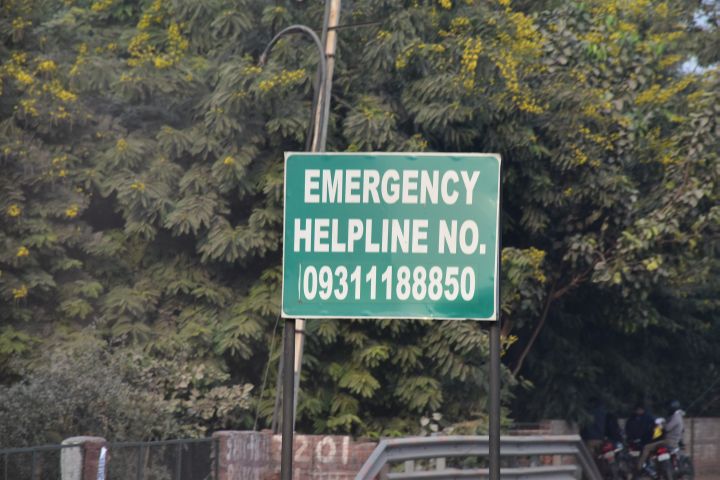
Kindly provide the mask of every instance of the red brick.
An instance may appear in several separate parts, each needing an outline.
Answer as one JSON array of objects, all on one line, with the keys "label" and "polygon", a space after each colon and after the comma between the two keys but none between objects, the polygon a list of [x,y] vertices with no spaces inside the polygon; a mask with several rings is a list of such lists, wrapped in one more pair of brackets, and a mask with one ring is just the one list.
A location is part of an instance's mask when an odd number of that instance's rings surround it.
[{"label": "red brick", "polygon": [[[349,436],[321,435],[294,435],[294,449],[293,480],[352,480],[375,447],[375,443],[356,443]],[[269,431],[257,432],[238,432],[226,431],[217,433],[213,436],[220,439],[220,480],[279,480],[280,469],[281,435],[272,435]]]}]

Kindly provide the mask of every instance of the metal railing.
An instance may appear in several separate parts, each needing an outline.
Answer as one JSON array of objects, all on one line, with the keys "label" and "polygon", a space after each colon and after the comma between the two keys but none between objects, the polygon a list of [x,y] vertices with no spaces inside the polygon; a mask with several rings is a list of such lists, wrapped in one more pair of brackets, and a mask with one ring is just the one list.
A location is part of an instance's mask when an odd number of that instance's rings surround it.
[{"label": "metal railing", "polygon": [[[123,442],[110,442],[105,445],[107,452],[105,467],[105,480],[151,480],[156,479],[179,480],[213,480],[219,478],[219,438],[203,438],[201,439],[184,439],[153,441]],[[63,444],[4,449],[0,450],[0,480],[61,480],[61,453],[63,449],[78,448],[82,457],[83,444]]]},{"label": "metal railing", "polygon": [[[487,457],[489,450],[489,440],[487,436],[438,436],[434,437],[412,437],[382,440],[362,467],[354,480],[371,480],[377,477],[390,480],[406,480],[488,478],[489,473],[487,468],[475,468],[467,469],[447,467],[446,459],[453,459],[479,457]],[[503,479],[557,480],[586,478],[590,480],[601,480],[602,478],[592,457],[578,435],[564,435],[562,436],[501,436],[501,455],[504,459],[515,457],[516,461],[512,463],[505,461],[501,473]],[[561,457],[566,456],[574,457],[575,465],[531,465],[543,456]],[[434,469],[416,470],[416,462],[433,463]],[[522,456],[530,465],[520,465]],[[394,471],[401,467],[400,463],[404,463],[404,471]]]},{"label": "metal railing", "polygon": [[1,464],[0,471],[3,480],[61,480],[60,464],[61,450],[71,448],[81,449],[82,445],[57,445],[45,445],[30,447],[0,449],[0,460]]},{"label": "metal railing", "polygon": [[184,439],[142,442],[111,442],[107,444],[108,456],[105,479],[110,480],[148,480],[158,478],[166,478],[170,480],[204,480],[217,479],[219,470],[219,439],[207,438],[200,439]]}]

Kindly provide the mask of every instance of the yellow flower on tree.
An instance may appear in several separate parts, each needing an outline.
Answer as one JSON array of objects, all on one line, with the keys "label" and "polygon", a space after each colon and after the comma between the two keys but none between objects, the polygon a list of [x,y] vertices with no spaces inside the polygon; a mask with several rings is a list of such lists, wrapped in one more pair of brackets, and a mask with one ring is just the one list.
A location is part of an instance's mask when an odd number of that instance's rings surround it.
[{"label": "yellow flower on tree", "polygon": [[54,71],[58,68],[54,61],[50,60],[46,60],[41,62],[40,62],[37,67],[38,71],[45,73],[49,73]]},{"label": "yellow flower on tree", "polygon": [[128,147],[128,142],[124,139],[122,138],[116,141],[116,150],[121,153],[126,151]]},{"label": "yellow flower on tree", "polygon": [[111,7],[113,3],[113,0],[101,0],[92,4],[91,9],[94,12],[99,13],[105,11]]},{"label": "yellow flower on tree", "polygon": [[254,75],[258,74],[262,72],[262,68],[258,66],[252,65],[248,65],[243,68],[243,73],[247,75]]},{"label": "yellow flower on tree", "polygon": [[12,204],[7,208],[7,212],[8,216],[12,217],[16,217],[20,216],[22,212],[20,207],[16,204]]},{"label": "yellow flower on tree", "polygon": [[69,208],[65,210],[65,213],[66,217],[70,218],[74,218],[78,215],[79,209],[78,204],[74,204],[69,207]]},{"label": "yellow flower on tree", "polygon": [[475,82],[475,74],[478,64],[479,56],[483,49],[482,41],[478,36],[473,38],[469,38],[465,41],[464,48],[461,60],[462,73],[464,78],[463,85],[467,90],[471,90],[474,86]]},{"label": "yellow flower on tree", "polygon": [[31,85],[34,83],[34,79],[31,75],[26,72],[22,70],[18,69],[15,74],[15,79],[21,84],[26,86]]},{"label": "yellow flower on tree", "polygon": [[73,93],[62,87],[62,85],[57,81],[53,81],[50,85],[49,89],[54,96],[60,100],[64,102],[75,102],[77,99],[77,95]]},{"label": "yellow flower on tree", "polygon": [[37,103],[36,99],[22,99],[19,103],[22,108],[23,112],[31,116],[38,116],[39,113],[36,107]]},{"label": "yellow flower on tree", "polygon": [[70,76],[74,76],[78,74],[80,68],[85,62],[85,58],[87,54],[88,49],[87,44],[84,43],[79,45],[78,50],[78,55],[74,64],[69,72]]},{"label": "yellow flower on tree", "polygon": [[21,18],[14,18],[11,24],[14,31],[20,31],[32,25],[32,21]]},{"label": "yellow flower on tree", "polygon": [[165,56],[156,56],[153,61],[154,65],[157,69],[162,69],[167,68],[173,65],[173,62]]},{"label": "yellow flower on tree", "polygon": [[17,252],[16,255],[18,257],[26,257],[29,255],[29,251],[27,247],[23,246],[19,247]]},{"label": "yellow flower on tree", "polygon": [[306,74],[305,68],[291,71],[284,70],[280,73],[267,80],[259,81],[258,88],[264,92],[268,92],[277,86],[288,86],[292,84],[296,84],[304,81]]},{"label": "yellow flower on tree", "polygon": [[227,156],[223,161],[224,165],[230,166],[234,164],[235,162],[234,158],[231,156]]},{"label": "yellow flower on tree", "polygon": [[189,41],[183,37],[181,32],[180,27],[177,23],[172,23],[168,28],[167,32],[167,36],[169,45],[169,49],[168,49],[172,56],[179,58],[180,53],[188,49],[189,45]]},{"label": "yellow flower on tree", "polygon": [[20,288],[16,289],[12,289],[13,298],[16,299],[20,299],[26,297],[28,293],[28,289],[26,285],[23,284]]}]

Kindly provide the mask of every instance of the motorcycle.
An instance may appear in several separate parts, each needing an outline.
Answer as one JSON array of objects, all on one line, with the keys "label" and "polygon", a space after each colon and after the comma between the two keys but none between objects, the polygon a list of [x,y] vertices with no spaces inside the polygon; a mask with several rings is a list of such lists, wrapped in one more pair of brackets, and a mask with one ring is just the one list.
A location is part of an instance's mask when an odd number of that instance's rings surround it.
[{"label": "motorcycle", "polygon": [[674,474],[673,465],[671,461],[671,456],[670,449],[665,446],[659,446],[651,457],[651,461],[655,464],[659,479],[664,480],[674,480]]},{"label": "motorcycle", "polygon": [[618,460],[621,453],[624,449],[623,445],[620,443],[616,444],[611,441],[607,440],[601,445],[596,457],[596,463],[604,479],[611,480],[620,480],[626,478],[622,475],[620,465]]},{"label": "motorcycle", "polygon": [[620,462],[621,478],[627,478],[647,480],[676,480],[672,462],[672,456],[669,448],[663,445],[658,446],[649,456],[639,473],[634,473],[642,451],[642,447],[640,443],[636,441],[630,443],[627,454]]},{"label": "motorcycle", "polygon": [[694,480],[694,469],[691,458],[687,455],[683,449],[683,445],[681,443],[680,447],[672,449],[670,453],[671,455],[671,461],[675,480]]}]

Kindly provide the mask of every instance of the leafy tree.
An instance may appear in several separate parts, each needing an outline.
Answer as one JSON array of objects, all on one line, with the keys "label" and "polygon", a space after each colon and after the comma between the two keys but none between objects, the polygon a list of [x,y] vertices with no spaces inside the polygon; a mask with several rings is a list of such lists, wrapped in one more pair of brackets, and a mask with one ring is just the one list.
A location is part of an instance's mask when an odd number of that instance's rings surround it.
[{"label": "leafy tree", "polygon": [[[32,360],[40,349],[75,335],[98,337],[107,350],[140,352],[148,382],[159,384],[161,398],[180,402],[174,417],[204,429],[254,426],[256,419],[223,411],[196,415],[181,402],[242,398],[245,383],[262,386],[268,357],[273,367],[263,389],[254,389],[261,425],[270,423],[277,361],[276,322],[279,310],[282,203],[282,151],[303,149],[316,62],[313,47],[295,39],[280,41],[268,66],[258,67],[256,59],[273,33],[294,22],[319,26],[323,12],[319,3],[235,1],[7,0],[0,8],[0,165],[4,171],[0,181],[0,375],[8,383],[24,375],[8,358]],[[716,372],[718,359],[709,342],[717,332],[718,131],[717,72],[711,68],[690,73],[681,67],[689,57],[712,61],[701,49],[718,33],[712,20],[701,29],[693,21],[700,5],[696,1],[602,0],[575,2],[361,0],[347,4],[341,17],[361,26],[340,30],[329,141],[329,150],[499,151],[504,157],[503,294],[506,385],[516,384],[512,372],[534,383],[533,390],[519,389],[516,416],[566,415],[580,418],[585,400],[599,391],[620,404],[631,394],[668,398],[678,386],[665,371],[652,368],[662,359],[679,369],[700,361]],[[484,427],[487,339],[481,324],[452,322],[312,321],[309,331],[299,411],[299,429],[389,436],[417,429],[419,416],[441,411],[446,421],[476,420],[472,428]],[[703,384],[697,375],[679,379],[689,395]],[[213,372],[206,383],[198,372]]]},{"label": "leafy tree", "polygon": [[237,385],[231,388],[220,385],[224,379],[222,375],[203,365],[195,367],[178,357],[179,366],[151,359],[141,352],[129,350],[109,351],[101,340],[86,336],[72,335],[42,354],[29,365],[18,365],[24,379],[9,386],[0,386],[0,445],[7,448],[60,442],[65,438],[78,435],[102,435],[111,441],[141,440],[168,437],[202,436],[208,434],[208,426],[227,428],[243,420],[250,410],[250,385]]}]

